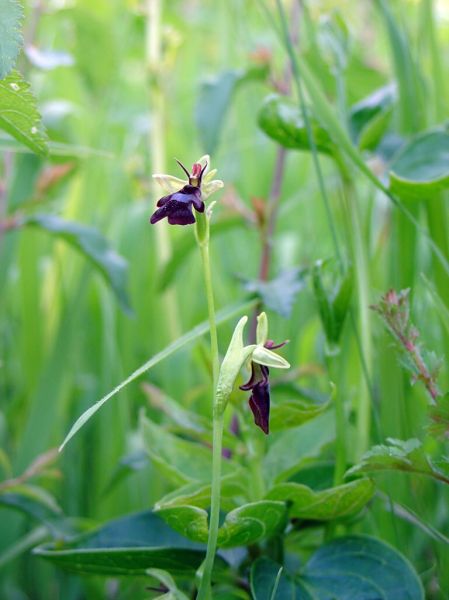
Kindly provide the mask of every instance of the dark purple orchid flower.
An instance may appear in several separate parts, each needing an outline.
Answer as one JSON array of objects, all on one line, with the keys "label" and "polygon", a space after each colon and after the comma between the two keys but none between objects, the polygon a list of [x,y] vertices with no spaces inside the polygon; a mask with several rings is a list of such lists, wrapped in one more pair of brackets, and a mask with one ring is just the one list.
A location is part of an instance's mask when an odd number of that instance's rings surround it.
[{"label": "dark purple orchid flower", "polygon": [[150,219],[150,223],[154,224],[166,217],[171,225],[186,225],[195,223],[195,218],[192,209],[192,204],[197,212],[204,212],[205,207],[201,194],[201,183],[203,174],[207,164],[202,168],[200,163],[195,163],[192,168],[192,173],[189,173],[181,162],[177,161],[180,166],[188,176],[189,183],[176,192],[163,197],[158,200],[157,205],[158,209],[154,212]]},{"label": "dark purple orchid flower", "polygon": [[[251,394],[249,400],[249,406],[254,416],[254,421],[257,426],[261,428],[264,433],[268,435],[269,431],[270,398],[269,371],[269,367],[251,361],[251,375],[249,381],[240,387],[241,390],[246,391],[251,390]],[[267,340],[264,346],[270,350],[279,348],[285,345],[289,341],[285,341],[277,345],[271,340]]]}]

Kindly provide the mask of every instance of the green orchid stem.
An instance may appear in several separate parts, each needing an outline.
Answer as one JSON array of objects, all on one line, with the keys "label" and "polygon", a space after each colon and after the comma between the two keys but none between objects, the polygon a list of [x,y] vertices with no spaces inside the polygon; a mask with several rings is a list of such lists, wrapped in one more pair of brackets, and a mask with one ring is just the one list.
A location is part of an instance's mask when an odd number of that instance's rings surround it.
[{"label": "green orchid stem", "polygon": [[216,393],[219,371],[219,364],[218,341],[215,314],[215,309],[210,261],[209,244],[209,222],[206,213],[197,213],[196,238],[200,249],[208,308],[208,315],[210,327],[211,352],[213,385],[213,443],[211,498],[211,510],[209,522],[209,534],[205,561],[202,566],[201,579],[197,596],[197,600],[209,600],[211,596],[211,586],[212,574],[216,550],[219,524],[221,485],[221,470],[223,427],[223,406]]},{"label": "green orchid stem", "polygon": [[341,368],[339,351],[327,352],[327,363],[328,373],[333,386],[332,395],[335,407],[336,423],[336,455],[334,475],[334,486],[342,484],[344,475],[346,468],[347,453],[346,448],[346,423],[343,398],[339,390],[339,373]]}]

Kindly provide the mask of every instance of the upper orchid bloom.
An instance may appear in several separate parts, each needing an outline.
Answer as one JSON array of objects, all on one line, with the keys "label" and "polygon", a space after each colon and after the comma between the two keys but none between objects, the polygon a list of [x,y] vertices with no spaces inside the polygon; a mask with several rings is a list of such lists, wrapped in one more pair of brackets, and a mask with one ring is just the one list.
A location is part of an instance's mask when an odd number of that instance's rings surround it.
[{"label": "upper orchid bloom", "polygon": [[173,176],[160,174],[153,175],[154,178],[168,194],[157,201],[158,208],[150,218],[150,222],[153,224],[166,217],[171,225],[186,225],[195,223],[195,218],[192,209],[192,205],[199,212],[204,212],[205,206],[203,200],[215,191],[223,187],[223,182],[219,180],[212,180],[217,170],[209,171],[210,158],[207,154],[194,163],[190,174],[183,164],[177,161],[187,176],[187,180],[183,180]]}]

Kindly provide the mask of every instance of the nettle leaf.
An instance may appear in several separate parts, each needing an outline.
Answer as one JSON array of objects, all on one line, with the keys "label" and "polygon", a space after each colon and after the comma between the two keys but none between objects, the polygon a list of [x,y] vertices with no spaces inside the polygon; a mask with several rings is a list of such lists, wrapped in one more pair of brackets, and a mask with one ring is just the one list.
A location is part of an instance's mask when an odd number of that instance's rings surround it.
[{"label": "nettle leaf", "polygon": [[[57,566],[77,574],[96,574],[108,576],[125,575],[145,575],[149,568],[167,570],[174,575],[193,576],[205,557],[205,547],[190,541],[173,530],[156,514],[150,511],[146,511],[114,520],[91,532],[73,538],[69,541],[43,545],[34,550],[35,554],[50,561]],[[218,556],[214,568],[222,571],[227,564]]]},{"label": "nettle leaf", "polygon": [[352,271],[350,270],[342,277],[331,276],[331,285],[326,285],[324,280],[330,276],[328,269],[329,264],[319,260],[314,266],[312,273],[312,277],[313,287],[323,328],[325,332],[326,338],[330,351],[338,347],[341,336],[350,305],[353,284]]},{"label": "nettle leaf", "polygon": [[405,441],[391,438],[387,438],[388,445],[378,445],[374,447],[362,456],[361,462],[350,469],[346,474],[349,475],[379,471],[396,470],[416,473],[429,476],[437,479],[444,480],[447,484],[447,480],[443,472],[436,468],[425,453],[420,441],[416,439],[410,439]]},{"label": "nettle leaf", "polygon": [[315,419],[300,426],[271,436],[272,442],[263,460],[263,472],[267,482],[282,481],[286,479],[291,475],[301,469],[304,463],[319,456],[324,446],[333,441],[335,434],[334,412],[330,410],[315,418]]},{"label": "nettle leaf", "polygon": [[213,78],[202,82],[200,87],[196,109],[196,122],[200,139],[204,150],[208,154],[214,154],[218,146],[226,115],[233,96],[238,87],[243,84],[251,81],[264,80],[268,72],[267,65],[249,67],[248,69],[230,70],[225,71]]},{"label": "nettle leaf", "polygon": [[409,142],[393,161],[390,167],[390,187],[391,191],[403,197],[427,199],[431,200],[433,193],[449,188],[449,133],[444,130],[434,130],[417,136]]},{"label": "nettle leaf", "polygon": [[0,128],[28,147],[37,154],[44,155],[48,154],[47,139],[41,123],[41,118],[36,105],[36,101],[30,90],[29,84],[23,80],[22,76],[17,71],[12,71],[8,76],[0,81]]},{"label": "nettle leaf", "polygon": [[377,146],[383,137],[388,127],[397,97],[397,92],[395,84],[389,84],[381,88],[351,107],[349,118],[349,124],[351,135],[355,143],[363,150],[372,150]]},{"label": "nettle leaf", "polygon": [[[269,136],[285,148],[310,151],[310,145],[308,133],[302,116],[302,112],[295,103],[284,97],[276,94],[272,94],[266,98],[259,112],[258,119],[259,127]],[[310,113],[309,117],[315,144],[318,151],[327,154],[332,155],[336,153],[336,147],[325,128]]]},{"label": "nettle leaf", "polygon": [[[212,456],[211,449],[198,443],[181,438],[165,430],[145,417],[141,417],[141,429],[146,449],[152,461],[168,479],[176,485],[184,485],[193,481],[210,481]],[[223,475],[232,473],[238,467],[232,460],[225,460],[222,467]]]},{"label": "nettle leaf", "polygon": [[111,248],[108,241],[93,227],[66,220],[54,215],[38,214],[24,218],[23,225],[37,227],[54,235],[64,240],[85,256],[102,275],[114,292],[123,309],[127,312],[131,310],[126,289],[128,265],[125,259]]},{"label": "nettle leaf", "polygon": [[283,401],[278,404],[272,402],[270,409],[270,428],[271,432],[279,431],[299,426],[325,412],[329,406],[329,402],[321,404],[315,404],[310,402],[299,400],[292,400],[288,401]]},{"label": "nettle leaf", "polygon": [[15,0],[0,0],[0,80],[6,77],[13,68],[15,64],[18,54],[23,44],[23,40],[21,32],[21,27],[23,16],[23,10],[21,5]]},{"label": "nettle leaf", "polygon": [[374,483],[369,479],[365,478],[328,489],[316,492],[305,485],[292,482],[281,483],[272,488],[266,496],[267,499],[278,500],[291,503],[289,510],[290,517],[310,520],[327,521],[350,516],[360,511],[373,496],[375,489]]},{"label": "nettle leaf", "polygon": [[424,600],[424,593],[420,579],[407,559],[395,549],[378,539],[362,535],[353,535],[336,539],[320,547],[305,566],[295,576],[284,570],[279,574],[281,566],[266,558],[259,559],[253,563],[251,571],[251,590],[255,600],[282,600],[286,598],[299,598],[306,600],[348,600],[354,598],[392,600]]},{"label": "nettle leaf", "polygon": [[306,269],[295,268],[286,270],[281,273],[275,278],[269,281],[253,280],[244,282],[244,289],[251,293],[256,293],[266,307],[286,318],[290,316],[297,295],[305,286],[305,279]]}]

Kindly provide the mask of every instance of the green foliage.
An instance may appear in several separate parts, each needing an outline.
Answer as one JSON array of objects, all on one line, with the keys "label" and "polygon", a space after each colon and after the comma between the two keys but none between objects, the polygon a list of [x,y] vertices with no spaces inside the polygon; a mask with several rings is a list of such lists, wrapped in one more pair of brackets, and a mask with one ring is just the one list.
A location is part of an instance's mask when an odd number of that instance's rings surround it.
[{"label": "green foliage", "polygon": [[[301,112],[296,105],[284,97],[276,95],[270,95],[265,101],[259,113],[258,120],[260,127],[267,135],[286,148],[301,150],[310,150],[310,142],[308,136],[306,127]],[[318,151],[326,154],[333,155],[335,151],[335,146],[325,128],[311,115],[310,117],[314,139]]]},{"label": "green foliage", "polygon": [[373,482],[368,479],[360,479],[349,483],[325,490],[316,492],[304,485],[292,482],[288,482],[275,485],[267,494],[267,498],[274,500],[281,500],[289,503],[289,517],[311,520],[325,521],[337,519],[353,515],[362,509],[372,497],[375,490]]},{"label": "green foliage", "polygon": [[286,318],[290,316],[295,301],[298,294],[305,286],[304,277],[306,270],[297,268],[281,272],[277,277],[269,281],[260,281],[258,280],[245,282],[244,286],[245,290],[258,296],[266,307]]},{"label": "green foliage", "polygon": [[86,257],[102,275],[115,293],[123,309],[127,311],[131,311],[126,290],[128,266],[126,260],[112,249],[106,239],[93,227],[74,222],[67,221],[54,215],[36,214],[24,219],[22,224],[35,227],[50,233],[56,237],[67,242]]},{"label": "green foliage", "polygon": [[278,577],[280,566],[265,558],[257,560],[253,565],[251,573],[251,589],[255,600],[293,598],[325,600],[329,598],[329,592],[334,600],[339,600],[354,597],[362,598],[381,597],[387,600],[422,600],[424,596],[420,581],[416,573],[406,559],[398,552],[388,545],[376,539],[366,536],[349,536],[336,539],[320,548],[312,557],[304,568],[294,576],[289,575],[283,570],[277,584],[277,592],[270,596],[275,587],[275,583]]},{"label": "green foliage", "polygon": [[326,411],[329,406],[328,402],[317,404],[300,400],[283,401],[278,404],[271,405],[270,418],[270,430],[273,432],[300,426],[308,421],[313,419],[322,413]]},{"label": "green foliage", "polygon": [[423,133],[412,139],[395,158],[390,167],[390,189],[400,196],[426,200],[430,201],[434,194],[449,187],[449,171],[448,167],[449,145],[449,134],[444,129]]},{"label": "green foliage", "polygon": [[[200,565],[205,553],[200,546],[188,541],[168,527],[160,517],[150,511],[146,511],[112,521],[93,531],[71,539],[67,542],[43,545],[35,550],[35,554],[50,561],[54,564],[71,572],[85,574],[99,574],[111,576],[122,575],[144,575],[148,569],[159,569],[168,570],[173,574],[192,575]],[[217,568],[223,568],[224,562],[217,559]]]},{"label": "green foliage", "polygon": [[361,150],[374,150],[383,137],[390,122],[392,111],[396,98],[396,89],[394,84],[390,84],[379,89],[351,107],[350,111],[349,122],[350,129],[354,140],[358,145]]},{"label": "green foliage", "polygon": [[37,154],[44,155],[48,153],[47,144],[47,139],[42,127],[40,114],[38,112],[35,99],[30,90],[30,86],[17,71],[12,71],[8,76],[0,81],[0,129],[2,129]]},{"label": "green foliage", "polygon": [[23,41],[21,31],[21,27],[23,16],[23,11],[21,6],[17,0],[0,0],[0,80],[5,78],[13,68]]}]

